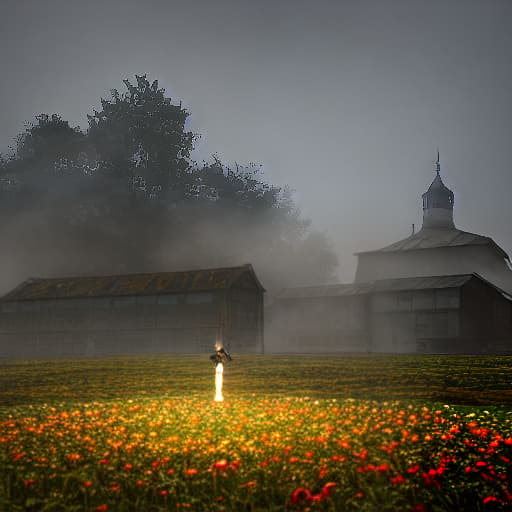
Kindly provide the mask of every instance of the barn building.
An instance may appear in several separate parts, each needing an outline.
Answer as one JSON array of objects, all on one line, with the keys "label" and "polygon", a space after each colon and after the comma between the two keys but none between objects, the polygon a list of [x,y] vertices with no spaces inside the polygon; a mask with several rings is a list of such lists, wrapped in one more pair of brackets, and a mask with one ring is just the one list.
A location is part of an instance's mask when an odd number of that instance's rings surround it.
[{"label": "barn building", "polygon": [[237,267],[160,273],[133,274],[117,276],[29,279],[0,299],[0,356],[34,357],[146,353],[211,353],[216,342],[222,342],[225,347],[235,352],[259,353],[263,351],[263,298],[264,290],[250,264]]},{"label": "barn building", "polygon": [[489,237],[462,231],[456,228],[453,219],[454,193],[444,185],[440,175],[439,156],[436,165],[436,175],[428,189],[422,196],[423,202],[423,224],[419,231],[404,239],[377,250],[357,253],[358,259],[355,282],[365,282],[382,279],[477,273],[512,296],[512,268],[508,255]]},{"label": "barn building", "polygon": [[271,349],[280,352],[303,353],[320,352],[325,353],[346,352],[421,353],[512,353],[512,297],[476,274],[418,277],[378,280],[371,283],[360,283],[289,289],[283,291],[275,301],[270,332],[268,336]]},{"label": "barn building", "polygon": [[423,224],[421,230],[404,239],[378,250],[358,253],[358,265],[354,283],[328,286],[287,289],[277,296],[268,324],[269,349],[281,352],[368,352],[421,353],[512,353],[512,272],[509,257],[491,238],[458,230],[453,221],[454,194],[442,182],[438,155],[435,178],[423,196]]}]

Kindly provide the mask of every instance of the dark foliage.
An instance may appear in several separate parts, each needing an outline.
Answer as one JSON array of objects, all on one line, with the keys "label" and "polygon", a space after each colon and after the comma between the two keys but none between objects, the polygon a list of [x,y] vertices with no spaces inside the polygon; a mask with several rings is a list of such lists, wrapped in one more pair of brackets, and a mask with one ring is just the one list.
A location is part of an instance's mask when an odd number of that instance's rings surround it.
[{"label": "dark foliage", "polygon": [[58,115],[41,114],[18,136],[16,150],[10,157],[0,159],[0,207],[4,220],[1,232],[16,261],[14,275],[19,279],[31,275],[96,274],[228,265],[252,262],[270,289],[286,285],[329,280],[336,266],[336,259],[324,235],[310,230],[309,222],[301,218],[289,191],[272,185],[261,179],[259,167],[253,164],[229,167],[215,157],[199,166],[191,160],[191,152],[198,135],[186,130],[188,112],[165,96],[165,91],[142,75],[136,77],[136,84],[125,79],[126,92],[112,90],[110,100],[101,99],[101,109],[88,116],[89,126],[87,133],[72,127]]}]

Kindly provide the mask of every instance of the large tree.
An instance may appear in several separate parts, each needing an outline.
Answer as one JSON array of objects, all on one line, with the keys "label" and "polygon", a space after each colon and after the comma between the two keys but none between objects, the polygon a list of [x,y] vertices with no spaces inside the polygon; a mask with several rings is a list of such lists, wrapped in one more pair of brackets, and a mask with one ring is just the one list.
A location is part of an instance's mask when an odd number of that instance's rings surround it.
[{"label": "large tree", "polygon": [[121,94],[117,89],[111,90],[111,100],[101,100],[102,110],[88,116],[89,124],[88,136],[103,163],[110,173],[126,177],[134,190],[152,199],[168,198],[174,194],[182,197],[184,184],[191,164],[190,155],[196,135],[186,130],[185,126],[189,113],[179,105],[173,104],[170,98],[165,97],[164,90],[158,87],[158,81],[149,82],[145,75],[136,76],[136,85],[131,84],[129,80],[124,80],[127,91]]},{"label": "large tree", "polygon": [[35,235],[24,238],[27,273],[59,274],[153,271],[180,267],[229,265],[252,262],[271,291],[280,287],[330,280],[336,268],[336,259],[325,236],[311,230],[309,221],[302,219],[289,191],[263,181],[258,165],[226,165],[216,157],[198,167],[190,157],[197,135],[187,130],[186,123],[189,113],[165,95],[165,91],[142,75],[136,77],[135,85],[125,79],[126,92],[112,90],[110,99],[101,101],[101,109],[88,116],[89,126],[87,133],[71,127],[57,115],[41,115],[19,136],[15,155],[0,162],[0,191],[3,199],[16,197],[17,201],[8,201],[10,222],[4,223],[3,236],[30,231]]}]

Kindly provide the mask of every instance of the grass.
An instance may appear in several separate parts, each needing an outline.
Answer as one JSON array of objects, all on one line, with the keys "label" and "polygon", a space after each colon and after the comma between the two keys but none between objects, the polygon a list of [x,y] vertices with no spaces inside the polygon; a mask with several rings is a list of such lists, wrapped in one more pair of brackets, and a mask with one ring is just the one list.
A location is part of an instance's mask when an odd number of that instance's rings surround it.
[{"label": "grass", "polygon": [[[246,396],[253,393],[275,396],[307,396],[321,398],[358,398],[382,400],[396,399],[421,400],[455,404],[512,406],[512,356],[418,356],[414,355],[278,356],[241,355],[227,368],[226,394],[233,396]],[[212,393],[213,369],[208,357],[196,355],[133,356],[99,358],[36,360],[5,360],[0,363],[0,406],[38,403],[56,400],[79,401],[122,398],[137,396],[170,396],[195,395],[207,397]]]},{"label": "grass", "polygon": [[225,403],[212,402],[214,369],[206,356],[134,356],[65,360],[3,361],[0,365],[0,511],[156,511],[179,510],[245,512],[317,510],[342,511],[475,511],[512,510],[512,390],[512,357],[412,356],[349,355],[345,356],[243,356],[238,356],[225,370]]}]

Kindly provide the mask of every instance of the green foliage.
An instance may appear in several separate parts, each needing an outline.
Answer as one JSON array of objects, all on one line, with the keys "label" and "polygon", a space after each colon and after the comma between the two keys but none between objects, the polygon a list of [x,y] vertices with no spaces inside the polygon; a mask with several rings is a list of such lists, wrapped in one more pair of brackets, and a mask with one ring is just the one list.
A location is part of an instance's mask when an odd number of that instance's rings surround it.
[{"label": "green foliage", "polygon": [[[356,398],[380,400],[408,400],[467,405],[493,405],[505,407],[512,405],[512,391],[509,377],[512,370],[512,356],[354,355],[258,355],[238,354],[234,363],[226,369],[229,381],[228,392],[235,396],[259,393],[267,395],[308,396],[312,398]],[[29,360],[5,360],[0,362],[0,406],[59,401],[92,401],[96,399],[124,399],[138,395],[169,396],[191,394],[207,398],[211,392],[211,371],[207,355],[175,355],[164,354],[156,356],[143,355],[133,356],[73,359]]]},{"label": "green foliage", "polygon": [[131,178],[137,190],[152,198],[165,196],[169,191],[176,190],[183,196],[183,177],[191,164],[189,158],[196,135],[184,129],[189,113],[179,105],[172,104],[171,99],[164,96],[164,89],[160,89],[156,80],[151,83],[143,76],[136,76],[136,85],[132,85],[128,80],[124,80],[128,92],[120,94],[117,89],[111,90],[111,100],[101,100],[102,110],[88,116],[89,124],[88,136],[95,148],[103,165],[110,172]]},{"label": "green foliage", "polygon": [[24,132],[17,137],[17,147],[16,158],[21,160],[28,161],[38,165],[48,165],[52,166],[61,159],[76,159],[79,153],[83,150],[85,139],[85,135],[81,132],[79,128],[71,128],[68,122],[63,120],[59,115],[55,114],[50,116],[46,114],[41,114],[36,117],[36,122],[28,123]]},{"label": "green foliage", "polygon": [[0,190],[1,208],[6,220],[2,234],[7,246],[20,245],[9,239],[22,232],[33,232],[42,235],[23,240],[22,266],[27,267],[26,274],[139,272],[186,266],[207,267],[252,262],[270,289],[303,284],[303,278],[312,267],[314,278],[324,282],[331,278],[337,262],[325,236],[311,231],[309,221],[302,219],[289,190],[269,184],[262,179],[259,167],[253,164],[229,167],[213,155],[212,161],[198,165],[190,159],[197,135],[187,130],[188,111],[167,97],[156,81],[150,82],[145,75],[137,76],[135,84],[124,79],[125,91],[112,90],[110,99],[101,99],[101,108],[88,116],[89,126],[87,134],[71,126],[58,115],[41,114],[18,138],[16,154],[0,162]]},{"label": "green foliage", "polygon": [[[18,388],[9,406],[0,407],[0,510],[162,511],[187,509],[204,511],[357,511],[464,512],[507,511],[512,503],[512,420],[509,406],[457,406],[429,401],[429,385],[439,390],[452,364],[461,391],[474,389],[478,404],[492,390],[495,379],[504,383],[503,372],[510,369],[511,358],[421,357],[371,356],[329,357],[239,356],[225,369],[225,403],[213,402],[214,369],[206,356],[161,357],[4,362],[1,374]],[[377,401],[364,397],[364,388],[380,396]],[[471,375],[461,370],[470,364],[476,369]],[[420,378],[413,384],[414,368]]]}]

